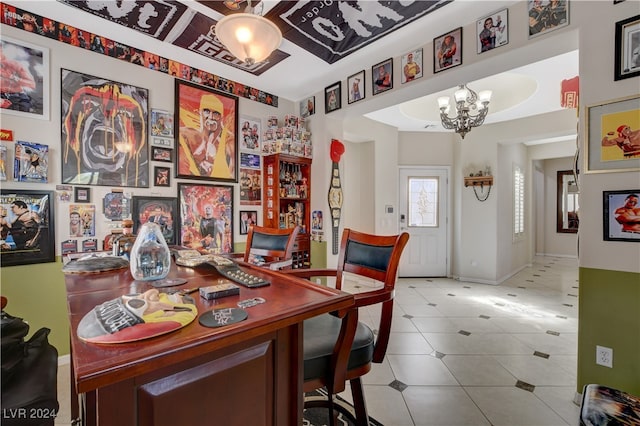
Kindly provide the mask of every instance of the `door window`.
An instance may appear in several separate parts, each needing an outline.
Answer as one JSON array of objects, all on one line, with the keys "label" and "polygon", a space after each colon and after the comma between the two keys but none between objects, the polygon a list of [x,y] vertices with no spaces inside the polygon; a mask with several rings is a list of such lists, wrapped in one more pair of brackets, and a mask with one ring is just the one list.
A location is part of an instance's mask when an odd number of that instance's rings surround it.
[{"label": "door window", "polygon": [[439,177],[408,177],[408,226],[413,227],[438,227],[438,209],[439,201],[438,197]]}]

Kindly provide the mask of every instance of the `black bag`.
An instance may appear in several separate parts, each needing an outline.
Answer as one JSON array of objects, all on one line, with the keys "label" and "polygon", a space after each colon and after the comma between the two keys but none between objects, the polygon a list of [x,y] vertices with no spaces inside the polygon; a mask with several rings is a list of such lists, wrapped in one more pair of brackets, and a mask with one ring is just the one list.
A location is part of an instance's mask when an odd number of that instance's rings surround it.
[{"label": "black bag", "polygon": [[57,399],[57,372],[58,354],[56,348],[48,343],[49,328],[40,328],[27,342],[23,341],[29,330],[29,326],[20,318],[14,317],[2,311],[0,319],[1,323],[2,379],[1,399],[2,407],[2,416],[0,423],[4,426],[20,425],[24,426],[39,425],[53,425],[59,406]]}]

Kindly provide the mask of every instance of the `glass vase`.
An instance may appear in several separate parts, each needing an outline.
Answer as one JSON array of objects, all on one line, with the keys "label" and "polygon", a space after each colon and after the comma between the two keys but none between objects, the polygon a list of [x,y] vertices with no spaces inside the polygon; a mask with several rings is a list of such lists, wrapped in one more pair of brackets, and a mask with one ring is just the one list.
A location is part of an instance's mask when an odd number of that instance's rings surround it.
[{"label": "glass vase", "polygon": [[169,274],[171,262],[170,252],[159,225],[152,222],[148,222],[143,224],[139,231],[130,253],[130,270],[134,279],[145,281],[157,280],[165,278]]}]

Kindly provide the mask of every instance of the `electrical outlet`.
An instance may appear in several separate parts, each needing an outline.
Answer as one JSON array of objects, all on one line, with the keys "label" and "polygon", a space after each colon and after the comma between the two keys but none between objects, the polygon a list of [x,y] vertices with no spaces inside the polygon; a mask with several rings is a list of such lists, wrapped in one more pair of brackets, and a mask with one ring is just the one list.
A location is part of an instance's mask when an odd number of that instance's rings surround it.
[{"label": "electrical outlet", "polygon": [[600,346],[596,346],[596,364],[611,368],[613,367],[613,349],[605,347]]}]

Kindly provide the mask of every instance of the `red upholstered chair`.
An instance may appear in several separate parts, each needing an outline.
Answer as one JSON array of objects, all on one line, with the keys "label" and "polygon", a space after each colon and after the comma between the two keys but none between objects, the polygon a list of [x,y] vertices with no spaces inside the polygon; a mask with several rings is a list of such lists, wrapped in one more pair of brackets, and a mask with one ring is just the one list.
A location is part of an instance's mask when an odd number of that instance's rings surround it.
[{"label": "red upholstered chair", "polygon": [[[308,392],[320,388],[325,387],[329,396],[326,401],[305,402],[305,408],[316,406],[326,406],[331,410],[330,423],[334,422],[334,410],[342,412],[360,425],[368,425],[368,418],[361,380],[361,376],[370,371],[372,363],[381,363],[384,358],[389,340],[392,318],[394,291],[400,257],[409,238],[407,233],[394,236],[378,236],[345,229],[342,235],[337,270],[321,269],[298,269],[285,272],[308,279],[320,276],[336,276],[336,288],[342,289],[346,272],[382,283],[372,290],[355,294],[355,306],[340,318],[336,315],[328,314],[314,317],[304,322],[304,391]],[[365,324],[357,320],[358,308],[382,303],[380,321],[376,334]],[[349,380],[354,403],[355,417],[341,406],[333,403],[333,395],[345,390],[346,380]]]}]

